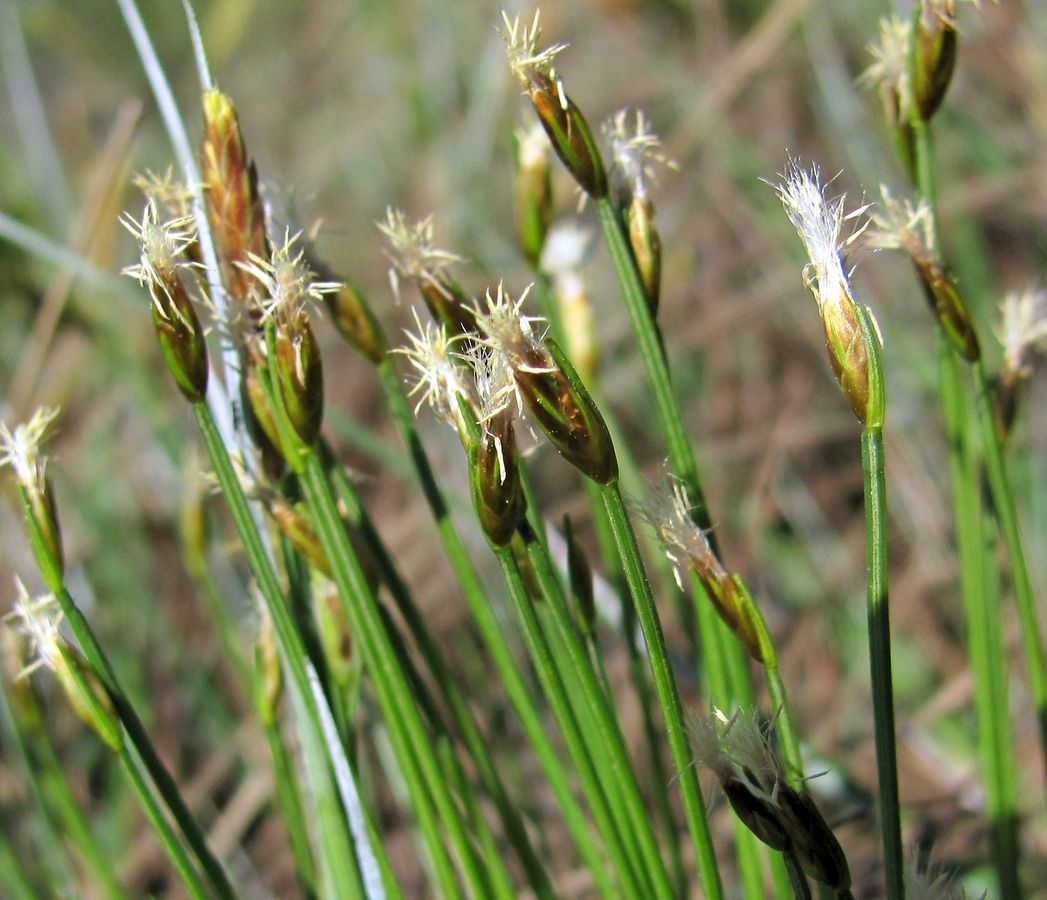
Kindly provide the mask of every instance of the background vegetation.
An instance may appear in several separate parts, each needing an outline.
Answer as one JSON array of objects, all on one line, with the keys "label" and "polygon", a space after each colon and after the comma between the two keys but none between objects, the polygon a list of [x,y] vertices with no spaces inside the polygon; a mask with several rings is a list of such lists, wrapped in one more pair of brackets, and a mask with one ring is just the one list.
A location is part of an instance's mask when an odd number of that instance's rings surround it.
[{"label": "background vegetation", "polygon": [[[761,596],[812,771],[829,771],[812,786],[849,856],[858,895],[877,878],[879,840],[871,805],[875,783],[862,579],[865,544],[855,423],[826,367],[823,336],[800,278],[800,247],[767,184],[790,154],[817,161],[856,202],[883,182],[904,189],[877,98],[855,85],[887,2],[811,0],[570,0],[542,10],[545,35],[572,44],[557,66],[593,124],[624,106],[643,106],[680,170],[665,174],[655,195],[665,255],[660,322],[723,551]],[[187,472],[200,467],[194,429],[164,370],[141,291],[115,274],[136,254],[115,216],[140,202],[128,184],[132,171],[164,169],[173,159],[138,59],[114,3],[14,0],[0,9],[0,380],[8,422],[44,403],[64,408],[50,468],[61,504],[70,582],[190,802],[251,896],[292,896],[293,863],[272,798],[265,744],[236,688],[185,569],[178,528]],[[502,278],[519,291],[531,279],[514,242],[511,134],[525,112],[495,31],[500,7],[489,3],[201,0],[196,6],[216,82],[234,98],[270,204],[303,228],[322,222],[318,243],[325,258],[367,291],[391,337],[409,322],[389,291],[378,221],[391,203],[420,218],[434,212],[438,243],[468,257],[460,281],[476,295]],[[962,875],[977,897],[989,858],[944,446],[937,400],[932,321],[901,256],[864,254],[854,277],[857,295],[875,309],[885,343],[891,575],[898,750],[906,836]],[[1030,1],[961,9],[961,64],[937,124],[941,208],[953,259],[993,369],[1000,350],[989,337],[1003,293],[1042,280],[1047,257],[1047,6]],[[328,428],[487,730],[495,753],[518,787],[540,779],[497,682],[492,681],[391,424],[382,413],[372,368],[318,323],[326,370]],[[134,892],[178,896],[168,865],[106,752],[46,683],[48,730],[101,842]],[[599,334],[603,389],[644,471],[657,478],[664,461],[640,362],[608,260],[598,245],[585,270]],[[1013,605],[1008,595],[999,609],[1013,670],[1010,695],[1018,759],[1025,867],[1031,883],[1047,883],[1047,815],[1036,728],[1022,668]],[[1047,380],[1037,377],[1009,449],[1034,589],[1042,602],[1047,572]],[[45,832],[5,715],[0,738],[0,819],[6,839],[26,864],[61,871],[59,844]],[[140,5],[190,125],[199,138],[199,88],[180,4],[151,0]],[[496,596],[502,589],[469,509],[466,473],[455,434],[424,416],[419,424],[446,490],[463,500],[457,518]],[[528,463],[548,522],[569,513],[595,560],[585,497],[570,469],[544,444]],[[387,786],[372,782],[391,856],[410,896],[423,889],[405,820]],[[0,585],[34,572],[14,503],[0,505]],[[620,642],[608,631],[603,646],[627,737],[638,749],[643,736]],[[668,583],[656,590],[688,707],[703,704]],[[255,627],[234,568],[216,557],[219,582],[248,632]],[[531,819],[561,828],[549,796],[524,790]],[[559,859],[553,830],[543,836],[560,889],[585,893]],[[556,169],[558,215],[574,216],[573,184]],[[730,834],[722,800],[712,814],[718,833]],[[578,217],[595,229],[591,208]]]}]

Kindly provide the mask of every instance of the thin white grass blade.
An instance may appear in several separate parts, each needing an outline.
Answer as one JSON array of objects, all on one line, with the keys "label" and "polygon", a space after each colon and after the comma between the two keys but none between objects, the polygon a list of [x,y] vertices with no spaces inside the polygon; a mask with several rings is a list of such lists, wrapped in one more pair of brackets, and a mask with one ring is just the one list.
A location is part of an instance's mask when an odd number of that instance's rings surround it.
[{"label": "thin white grass blade", "polygon": [[[212,237],[198,192],[194,192],[193,209],[199,240],[206,268],[210,295],[221,327],[219,337],[225,388],[215,379],[210,379],[207,399],[223,441],[229,447],[237,447],[243,460],[253,459],[250,444],[242,426],[243,417],[240,413],[240,377],[237,353],[225,327],[230,320],[227,300],[222,284]],[[148,79],[170,140],[188,185],[197,187],[201,179],[187,131],[170,86],[135,0],[117,0]]]},{"label": "thin white grass blade", "polygon": [[197,18],[194,10],[189,0],[182,0],[186,16],[198,72],[198,76],[203,90],[210,90],[214,85],[207,59]]},{"label": "thin white grass blade", "polygon": [[379,866],[368,834],[358,789],[339,737],[331,711],[328,705],[316,672],[310,661],[305,660],[312,692],[320,714],[321,723],[332,760],[336,781],[349,821],[350,828],[355,844],[358,865],[368,900],[385,900],[386,895]]}]

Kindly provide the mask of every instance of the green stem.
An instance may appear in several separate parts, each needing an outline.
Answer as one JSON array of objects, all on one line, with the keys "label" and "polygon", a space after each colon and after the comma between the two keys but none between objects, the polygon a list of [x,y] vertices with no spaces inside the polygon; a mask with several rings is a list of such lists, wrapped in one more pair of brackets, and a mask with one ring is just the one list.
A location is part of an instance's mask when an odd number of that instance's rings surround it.
[{"label": "green stem", "polygon": [[863,428],[861,442],[865,489],[865,506],[867,537],[867,612],[879,797],[887,893],[888,900],[901,900],[904,896],[903,862],[897,775],[887,576],[887,513],[882,428]]},{"label": "green stem", "polygon": [[640,278],[618,214],[610,200],[605,198],[597,201],[597,209],[604,239],[616,273],[651,388],[673,471],[684,483],[693,506],[691,515],[704,530],[712,526],[693,452],[672,386],[667,360],[659,331],[649,308]]},{"label": "green stem", "polygon": [[[968,421],[968,404],[957,357],[940,326],[938,332],[939,390],[947,439],[963,594],[966,608],[969,650],[974,674],[979,743],[986,780],[993,852],[1002,896],[1020,896],[1017,800],[1013,771],[1016,765],[1008,712],[1007,663],[995,600],[1000,589],[994,544],[980,498],[980,472]],[[1047,677],[1038,625],[1011,494],[993,418],[982,364],[977,362],[973,366],[977,410],[992,494],[1009,552],[1023,635],[1023,646],[1034,695],[1041,742],[1047,762]],[[915,178],[918,191],[930,208],[934,246],[940,255],[942,244],[938,217],[937,190],[932,129],[913,111],[911,121],[916,161]]]},{"label": "green stem", "polygon": [[995,536],[990,533],[987,545],[982,532],[993,529],[981,506],[979,467],[968,421],[968,406],[957,357],[941,332],[938,338],[939,387],[947,440],[963,598],[966,611],[968,643],[973,673],[979,747],[986,781],[988,811],[1001,896],[1019,896],[1016,798],[1010,773],[1015,765],[1008,712],[1007,685],[1007,658],[1002,641],[997,610],[999,579],[992,550]]},{"label": "green stem", "polygon": [[579,722],[595,740],[590,739],[597,773],[612,804],[611,812],[615,817],[636,871],[647,884],[646,891],[665,898],[673,894],[644,806],[619,726],[591,666],[565,601],[559,581],[543,546],[527,525],[522,533],[528,557],[542,593],[540,618],[552,619],[547,632],[561,676]]},{"label": "green stem", "polygon": [[316,895],[316,874],[310,846],[297,777],[278,723],[274,721],[263,722],[263,729],[271,759],[278,806],[287,832],[298,875],[307,896],[312,897]]},{"label": "green stem", "polygon": [[381,383],[396,424],[407,447],[424,495],[434,518],[442,544],[482,638],[559,805],[569,830],[602,895],[608,896],[614,893],[604,859],[592,835],[589,824],[573,793],[561,760],[549,739],[505,635],[450,515],[447,503],[438,485],[416,428],[413,415],[403,392],[391,356],[387,356],[378,367]]},{"label": "green stem", "polygon": [[809,884],[800,864],[795,855],[791,853],[784,853],[785,864],[788,874],[790,885],[796,900],[811,900],[811,893]]},{"label": "green stem", "polygon": [[[419,808],[434,804],[454,846],[462,874],[474,897],[490,896],[489,873],[482,872],[459,810],[451,795],[389,636],[380,618],[376,601],[349,543],[330,489],[320,453],[306,448],[296,466],[300,475],[315,527],[354,634],[358,636],[365,661],[395,749],[414,805]],[[454,895],[453,878],[448,878],[443,844],[429,823],[428,844],[438,866],[444,867],[444,890]]]},{"label": "green stem", "polygon": [[687,821],[695,851],[700,877],[708,900],[722,900],[723,892],[704,804],[684,724],[682,707],[650,586],[645,573],[634,533],[628,518],[618,485],[613,482],[602,488],[603,498],[614,533],[647,649],[656,692],[663,714],[674,764],[676,768]]},{"label": "green stem", "polygon": [[1011,579],[1016,599],[1024,655],[1040,734],[1042,763],[1047,774],[1047,671],[1040,623],[1025,557],[1022,538],[1014,499],[1006,469],[1006,463],[994,421],[990,391],[983,365],[980,361],[972,364],[980,430],[991,494],[1010,563]]},{"label": "green stem", "polygon": [[[320,862],[332,889],[338,896],[355,897],[361,893],[352,840],[346,828],[345,811],[331,777],[332,753],[340,753],[342,748],[331,748],[326,741],[318,707],[310,683],[307,667],[308,654],[293,619],[227,451],[206,404],[197,402],[193,407],[203,441],[249,565],[272,621],[283,668],[288,675],[312,790],[322,851]],[[381,864],[384,853],[381,843],[374,843],[373,849]]]},{"label": "green stem", "polygon": [[171,828],[129,750],[126,746],[122,746],[117,752],[119,758],[148,819],[158,835],[168,855],[185,885],[189,895],[197,900],[206,900],[211,896],[177,837]]},{"label": "green stem", "polygon": [[[170,826],[150,788],[144,779],[136,761],[125,741],[124,736],[112,707],[106,706],[103,701],[104,695],[94,690],[86,668],[74,663],[73,650],[67,646],[59,646],[58,653],[64,661],[64,671],[76,685],[72,688],[87,706],[87,717],[96,724],[95,731],[115,753],[123,765],[141,804],[191,897],[203,900],[209,896],[206,886],[181,843]],[[98,670],[92,670],[91,674],[98,679]],[[107,723],[104,731],[100,723]]]},{"label": "green stem", "polygon": [[83,861],[96,877],[102,895],[111,900],[118,900],[129,896],[118,880],[112,866],[112,860],[105,855],[64,774],[54,749],[46,735],[41,734],[33,746],[41,769],[42,786],[63,827]]},{"label": "green stem", "polygon": [[[493,548],[519,621],[524,641],[539,680],[559,727],[569,754],[578,773],[582,788],[620,879],[627,898],[643,896],[628,860],[628,855],[612,816],[585,739],[577,722],[559,673],[511,549]],[[600,890],[603,896],[618,896],[620,892],[608,883]]]},{"label": "green stem", "polygon": [[65,587],[61,586],[55,593],[62,610],[86,658],[104,685],[116,712],[153,783],[178,825],[179,829],[200,863],[213,889],[219,897],[231,899],[235,894],[221,865],[211,852],[199,826],[182,797],[177,785],[158,755],[144,726],[118,681],[115,672],[86,619]]},{"label": "green stem", "polygon": [[532,846],[516,804],[510,798],[467,700],[457,685],[407,585],[365,509],[355,488],[340,467],[334,466],[331,473],[336,489],[347,507],[349,520],[359,528],[381,571],[383,580],[408,628],[432,677],[454,718],[479,775],[499,814],[508,837],[517,851],[532,889],[541,897],[552,896],[552,888],[544,868]]},{"label": "green stem", "polygon": [[[12,776],[24,786],[28,809],[32,872],[45,882],[43,886],[49,894],[65,896],[74,892],[75,876],[69,864],[61,838],[59,823],[55,822],[54,811],[45,798],[47,775],[46,766],[39,775],[30,751],[29,739],[36,745],[49,739],[45,734],[30,734],[42,730],[41,711],[34,692],[30,697],[32,707],[27,708],[13,692],[23,690],[32,691],[31,683],[10,683],[4,677],[0,682],[0,711],[4,728],[0,735],[0,739],[8,741],[17,748],[20,766],[12,767]],[[9,757],[6,764],[12,765]]]}]

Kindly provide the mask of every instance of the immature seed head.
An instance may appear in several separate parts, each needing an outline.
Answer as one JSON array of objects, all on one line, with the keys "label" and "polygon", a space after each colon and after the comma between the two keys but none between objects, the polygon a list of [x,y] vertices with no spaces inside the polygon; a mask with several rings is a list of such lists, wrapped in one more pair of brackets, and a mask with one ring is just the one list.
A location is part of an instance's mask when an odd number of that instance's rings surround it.
[{"label": "immature seed head", "polygon": [[774,746],[771,725],[762,723],[755,710],[740,711],[730,718],[715,708],[711,719],[696,719],[692,727],[696,760],[713,771],[736,814],[758,839],[777,850],[793,853],[807,875],[839,891],[848,891],[851,881],[847,863],[839,844],[812,800],[789,785],[780,756]]},{"label": "immature seed head", "polygon": [[123,744],[122,732],[109,696],[100,680],[79,651],[61,635],[62,612],[53,593],[32,599],[20,580],[16,578],[15,582],[19,597],[3,621],[10,623],[29,640],[32,659],[20,670],[19,677],[26,677],[42,667],[50,670],[57,678],[77,714],[107,744],[116,750]]},{"label": "immature seed head", "polygon": [[505,41],[510,67],[533,106],[556,152],[579,185],[586,193],[598,199],[607,195],[607,178],[598,148],[584,116],[567,94],[553,67],[553,60],[567,45],[557,44],[540,51],[538,49],[540,11],[536,10],[530,25],[521,22],[519,15],[511,21],[504,11],[502,36]]},{"label": "immature seed head", "polygon": [[880,93],[886,118],[889,124],[896,127],[907,127],[912,101],[910,62],[912,31],[911,19],[902,19],[896,14],[880,19],[880,32],[877,40],[867,47],[873,61],[859,77],[859,83]]},{"label": "immature seed head", "polygon": [[883,201],[881,210],[873,212],[870,219],[873,227],[867,232],[866,244],[877,249],[901,249],[908,253],[915,268],[926,299],[939,324],[957,351],[967,360],[973,362],[980,358],[980,347],[974,327],[954,278],[941,262],[936,243],[933,212],[925,200],[915,204],[910,198],[895,199],[886,186],[881,186]]},{"label": "immature seed head", "polygon": [[1031,374],[1031,357],[1034,353],[1047,351],[1047,290],[1030,286],[1021,291],[1008,293],[1000,304],[1001,320],[997,335],[1003,347],[1003,377],[1012,380],[1027,379]]},{"label": "immature seed head", "polygon": [[655,532],[666,556],[672,565],[678,586],[684,590],[684,576],[692,571],[697,575],[719,616],[738,637],[756,661],[764,662],[759,630],[752,618],[757,614],[743,595],[737,582],[724,567],[712,549],[705,531],[694,522],[686,485],[677,478],[668,475],[660,486],[649,489],[643,503],[639,505],[640,514]]},{"label": "immature seed head", "polygon": [[530,288],[524,291],[518,300],[512,301],[500,283],[494,296],[487,291],[485,306],[475,306],[473,311],[481,338],[479,343],[502,355],[513,376],[518,391],[542,429],[561,455],[594,481],[605,484],[617,477],[617,464],[609,433],[599,411],[577,377],[561,350],[534,327],[544,319],[523,314],[522,306]]},{"label": "immature seed head", "polygon": [[399,280],[402,276],[414,281],[434,318],[445,324],[452,335],[472,330],[472,322],[467,312],[467,301],[463,292],[449,273],[452,267],[465,261],[463,257],[437,247],[434,242],[433,216],[411,223],[401,210],[388,208],[385,222],[376,223],[378,228],[390,244],[385,254],[393,266],[389,273],[394,296],[400,297]]},{"label": "immature seed head", "polygon": [[55,672],[62,663],[58,645],[63,614],[54,595],[49,594],[34,598],[29,594],[20,578],[15,577],[17,599],[13,602],[11,611],[4,618],[4,622],[18,631],[29,641],[29,660],[21,670],[18,677],[26,677],[41,667]]},{"label": "immature seed head", "polygon": [[468,338],[463,332],[450,337],[445,324],[422,323],[416,310],[412,310],[416,328],[414,332],[404,329],[409,345],[392,351],[405,355],[412,369],[407,381],[410,385],[409,396],[418,396],[415,413],[424,405],[428,405],[442,419],[464,436],[468,431],[461,419],[459,396],[463,397],[474,408],[478,406],[471,381],[465,376],[457,348]]},{"label": "immature seed head", "polygon": [[206,210],[213,234],[225,284],[234,300],[245,306],[250,303],[255,284],[240,266],[255,258],[268,259],[269,253],[264,210],[255,164],[246,151],[236,110],[230,98],[217,89],[210,89],[203,95],[204,127],[201,172],[205,190]]},{"label": "immature seed head", "polygon": [[624,206],[634,196],[648,198],[651,190],[657,182],[659,168],[678,169],[677,164],[662,152],[660,139],[650,128],[642,110],[636,109],[630,125],[629,110],[623,108],[603,123],[602,129],[610,160],[610,176]]},{"label": "immature seed head", "polygon": [[526,506],[518,469],[514,425],[514,415],[520,411],[520,400],[512,373],[504,356],[474,342],[465,357],[474,375],[476,397],[479,402],[477,423],[482,431],[471,458],[471,484],[475,509],[487,537],[495,546],[505,546],[511,539],[524,516]]},{"label": "immature seed head", "polygon": [[956,17],[956,0],[921,0],[911,60],[913,93],[921,118],[928,122],[940,106],[946,94],[954,73],[958,51],[959,35]]},{"label": "immature seed head", "polygon": [[[805,170],[792,160],[775,188],[810,258],[803,270],[804,281],[816,300],[823,324],[830,361],[839,384],[857,417],[865,425],[881,425],[883,417],[883,386],[878,367],[872,361],[879,358],[879,337],[863,327],[862,312],[854,301],[845,264],[845,252],[867,227],[868,222],[844,237],[844,224],[864,213],[867,206],[845,215],[843,196],[830,200],[826,198],[817,167]],[[863,314],[872,327],[876,326],[871,314],[866,309]]]},{"label": "immature seed head", "polygon": [[340,283],[315,281],[312,273],[306,264],[303,251],[295,246],[300,234],[292,235],[288,232],[282,245],[274,249],[269,260],[251,254],[249,262],[240,266],[243,271],[257,281],[261,287],[260,297],[261,321],[272,320],[275,334],[276,356],[275,364],[277,385],[290,422],[298,438],[307,446],[312,446],[318,438],[323,414],[323,387],[322,366],[318,345],[309,322],[308,304],[323,302],[324,295],[341,289]]},{"label": "immature seed head", "polygon": [[134,278],[149,290],[154,329],[169,369],[183,395],[192,403],[203,401],[206,395],[209,371],[205,333],[180,273],[197,265],[186,260],[185,251],[196,242],[196,231],[191,217],[160,221],[155,200],[150,197],[139,221],[124,213],[119,220],[139,243],[139,263],[122,269],[122,273]]},{"label": "immature seed head", "polygon": [[594,318],[594,314],[583,269],[593,244],[593,231],[574,220],[559,221],[550,229],[539,264],[541,271],[550,277],[559,310],[563,337],[569,357],[584,382],[589,382],[595,377],[599,362],[599,345]]},{"label": "immature seed head", "polygon": [[21,489],[29,533],[34,553],[45,581],[52,590],[58,590],[63,579],[64,561],[61,533],[52,486],[46,472],[46,458],[39,451],[47,430],[58,414],[59,409],[41,407],[36,410],[28,422],[20,424],[11,430],[6,423],[0,422],[0,468],[10,465]]},{"label": "immature seed head", "polygon": [[920,860],[914,847],[906,856],[904,871],[905,895],[910,900],[966,900],[967,894],[962,884],[949,873],[944,871],[938,866]]}]

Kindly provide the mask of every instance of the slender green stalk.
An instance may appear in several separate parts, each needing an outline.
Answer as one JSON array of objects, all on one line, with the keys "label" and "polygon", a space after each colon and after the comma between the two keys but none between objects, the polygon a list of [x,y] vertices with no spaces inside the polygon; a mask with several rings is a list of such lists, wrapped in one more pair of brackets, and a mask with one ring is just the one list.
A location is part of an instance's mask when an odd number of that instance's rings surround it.
[{"label": "slender green stalk", "polygon": [[554,793],[569,830],[601,893],[606,896],[613,892],[605,861],[593,839],[590,826],[573,793],[561,760],[548,737],[522,675],[485,591],[451,518],[447,503],[438,485],[416,428],[413,415],[404,394],[391,357],[387,356],[378,367],[381,383],[396,424],[407,447],[425,497],[432,513],[445,551],[482,638],[520,720],[522,726]]},{"label": "slender green stalk", "polygon": [[799,863],[794,854],[790,853],[784,854],[785,864],[795,900],[811,900],[811,893],[809,884],[805,875]]},{"label": "slender green stalk", "polygon": [[972,364],[979,424],[986,468],[994,506],[1009,558],[1012,583],[1016,599],[1024,655],[1040,734],[1042,763],[1047,774],[1047,673],[1041,628],[1025,556],[1014,498],[1007,472],[1006,463],[995,425],[989,386],[983,365],[980,361]]},{"label": "slender green stalk", "polygon": [[[85,717],[96,723],[113,723],[106,733],[96,726],[95,731],[115,753],[124,767],[141,804],[191,897],[202,900],[208,897],[209,893],[203,879],[171,827],[139,768],[136,760],[127,744],[113,709],[104,705],[101,691],[96,692],[89,681],[86,669],[77,664],[72,664],[72,648],[59,646],[58,653],[65,661],[63,670],[76,686],[72,689],[87,708]],[[91,674],[98,679],[99,672],[95,668]]]},{"label": "slender green stalk", "polygon": [[[296,629],[282,591],[224,444],[206,404],[196,403],[193,408],[206,449],[252,572],[272,621],[283,668],[288,673],[310,779],[318,824],[317,831],[321,844],[320,863],[331,888],[340,896],[355,897],[361,893],[352,840],[346,828],[345,811],[332,780],[329,766],[337,763],[331,753],[342,751],[330,747],[325,740],[319,709],[311,687],[307,664],[308,657],[301,636]],[[381,843],[375,843],[372,848],[381,863],[384,854]]]},{"label": "slender green stalk", "polygon": [[618,724],[596,677],[569,612],[558,580],[542,544],[536,538],[532,529],[526,528],[524,541],[529,560],[542,593],[539,615],[561,677],[577,719],[590,738],[591,752],[598,776],[612,805],[611,810],[634,868],[644,882],[647,896],[671,896],[671,888],[646,812]]},{"label": "slender green stalk", "polygon": [[316,896],[316,874],[301,799],[297,776],[277,721],[263,721],[263,729],[270,754],[278,805],[282,820],[287,832],[298,876],[308,896]]},{"label": "slender green stalk", "polygon": [[[320,455],[314,449],[305,449],[297,467],[312,514],[314,524],[353,631],[357,636],[395,749],[414,803],[427,806],[426,787],[454,846],[461,872],[474,896],[485,897],[491,890],[489,874],[481,870],[459,810],[450,793],[392,644],[378,614],[377,603],[345,534]],[[429,839],[430,850],[439,861],[444,847],[433,833]]]},{"label": "slender green stalk", "polygon": [[531,844],[516,804],[510,798],[467,700],[456,683],[407,585],[365,509],[355,488],[339,466],[331,469],[331,476],[341,499],[346,504],[350,521],[359,528],[381,571],[383,580],[420,651],[430,673],[453,716],[484,785],[496,807],[508,837],[517,851],[532,888],[538,896],[551,896],[552,888],[547,875]]},{"label": "slender green stalk", "polygon": [[379,606],[378,611],[391,642],[396,659],[401,661],[410,691],[423,717],[434,734],[433,744],[435,758],[459,796],[465,814],[463,822],[468,821],[468,832],[475,837],[481,857],[487,860],[486,869],[492,879],[491,892],[506,899],[516,895],[493,834],[477,803],[477,793],[471,784],[454,747],[452,733],[445,720],[443,712],[413,660],[397,623],[384,606]]},{"label": "slender green stalk", "polygon": [[116,678],[115,673],[87,621],[66,588],[61,586],[54,594],[87,660],[105,686],[118,716],[159,794],[170,811],[184,837],[200,863],[214,892],[222,898],[232,898],[234,894],[223,868],[207,846],[203,833],[182,797],[177,785],[158,755],[144,726]]},{"label": "slender green stalk", "polygon": [[41,787],[64,832],[70,839],[78,854],[96,878],[101,895],[112,900],[118,900],[129,896],[120,883],[113,869],[112,860],[105,855],[89,823],[64,774],[54,748],[46,735],[41,734],[33,743],[31,751],[36,758],[40,769]]},{"label": "slender green stalk", "polygon": [[[577,772],[584,792],[627,897],[643,896],[628,860],[628,855],[612,816],[585,739],[572,710],[567,694],[547,643],[533,604],[529,597],[512,550],[506,547],[494,549],[521,626],[521,630],[527,650]],[[618,896],[619,892],[607,883],[608,896]]]},{"label": "slender green stalk", "polygon": [[636,540],[617,483],[612,482],[602,488],[605,506],[613,529],[648,652],[656,692],[662,709],[671,750],[703,887],[709,900],[719,900],[724,896],[704,804],[685,729],[682,708],[650,586],[645,573]]},{"label": "slender green stalk", "polygon": [[[8,738],[17,749],[20,766],[12,769],[14,777],[23,784],[30,809],[30,845],[33,851],[33,873],[45,881],[44,888],[56,895],[68,895],[75,887],[75,878],[66,856],[61,838],[59,823],[55,821],[55,812],[45,799],[46,769],[39,773],[30,752],[29,742],[34,726],[15,705],[18,701],[12,692],[21,688],[18,684],[9,684],[4,677],[0,682],[0,711],[4,728],[0,736],[6,742]],[[40,709],[26,709],[29,716],[39,719]],[[39,743],[47,738],[42,736],[34,742]],[[27,692],[32,686],[25,685]]]},{"label": "slender green stalk", "polygon": [[867,427],[862,430],[861,444],[864,475],[867,542],[867,611],[880,813],[888,900],[904,898],[904,887],[894,719],[887,576],[887,513],[882,428]]},{"label": "slender green stalk", "polygon": [[128,747],[124,746],[118,752],[119,758],[148,819],[160,838],[162,844],[183,882],[190,896],[198,900],[207,900],[211,895],[168,822],[132,756]]},{"label": "slender green stalk", "polygon": [[1008,712],[1006,654],[1004,649],[997,610],[999,580],[990,543],[988,549],[981,533],[990,525],[981,508],[980,473],[968,418],[968,406],[957,358],[943,334],[938,335],[939,385],[947,442],[969,651],[973,673],[978,739],[987,792],[987,810],[992,831],[993,851],[1001,896],[1021,896],[1018,875],[1018,848],[1015,810],[1017,802],[1010,773],[1015,765]]},{"label": "slender green stalk", "polygon": [[685,484],[692,504],[694,520],[703,528],[708,529],[711,523],[693,452],[672,386],[667,360],[660,335],[647,303],[641,280],[618,215],[611,201],[606,198],[597,201],[597,209],[604,239],[616,273],[632,328],[636,337],[656,406],[659,421],[667,447],[672,470]]},{"label": "slender green stalk", "polygon": [[[994,600],[999,588],[995,549],[984,537],[989,528],[979,493],[980,471],[968,416],[967,392],[960,372],[959,357],[938,327],[939,390],[946,433],[969,649],[974,674],[979,743],[987,786],[987,802],[993,837],[993,853],[1002,896],[1020,896],[1017,799],[1012,770],[1016,767],[1007,696],[1007,661]],[[980,362],[973,364],[976,406],[992,495],[1008,549],[1023,635],[1023,647],[1033,692],[1044,758],[1047,762],[1047,676],[1040,634],[1010,487],[992,414],[983,366]],[[914,111],[911,122],[915,155],[915,179],[918,192],[930,207],[934,247],[942,248],[937,202],[937,182],[934,163],[933,130]]]}]

